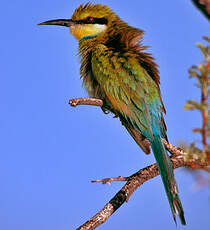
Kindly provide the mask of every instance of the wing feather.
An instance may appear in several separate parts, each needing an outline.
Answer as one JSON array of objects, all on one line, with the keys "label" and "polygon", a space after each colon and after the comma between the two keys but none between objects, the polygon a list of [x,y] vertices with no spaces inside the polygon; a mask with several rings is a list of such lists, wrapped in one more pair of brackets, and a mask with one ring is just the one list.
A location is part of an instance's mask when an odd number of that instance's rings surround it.
[{"label": "wing feather", "polygon": [[166,132],[162,115],[163,107],[159,92],[158,84],[149,75],[145,69],[141,66],[136,58],[129,53],[120,54],[109,49],[104,45],[101,44],[96,46],[92,53],[92,70],[94,77],[110,102],[117,114],[124,122],[124,124],[135,139],[135,131],[140,131],[144,136],[150,140],[153,136],[153,132],[158,132],[162,137],[166,136],[165,132]]}]

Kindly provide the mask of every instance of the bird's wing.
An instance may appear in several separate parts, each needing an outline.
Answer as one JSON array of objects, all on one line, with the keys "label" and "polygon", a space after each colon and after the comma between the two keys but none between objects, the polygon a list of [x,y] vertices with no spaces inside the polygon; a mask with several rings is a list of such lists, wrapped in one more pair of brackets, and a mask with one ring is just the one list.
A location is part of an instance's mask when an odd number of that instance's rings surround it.
[{"label": "bird's wing", "polygon": [[167,152],[161,140],[161,137],[166,138],[166,130],[162,114],[164,110],[160,96],[159,87],[157,84],[147,72],[140,64],[135,56],[129,52],[121,54],[109,49],[105,45],[100,45],[92,52],[92,72],[95,78],[110,102],[114,110],[137,143],[139,142],[138,135],[136,131],[140,133],[149,140],[158,165],[165,189],[169,202],[174,219],[175,220],[175,214],[179,215],[182,224],[186,224],[184,216],[184,213],[181,202],[178,195],[178,191],[175,180],[172,166]]},{"label": "bird's wing", "polygon": [[162,113],[163,107],[159,92],[159,88],[153,79],[148,74],[146,70],[142,68],[137,59],[129,53],[120,54],[120,53],[109,49],[104,45],[100,44],[95,47],[92,54],[92,73],[107,97],[116,112],[119,116],[123,124],[127,127],[128,131],[133,133],[132,136],[136,136],[132,130],[140,131],[144,136],[150,140],[153,136],[154,132],[161,136],[166,136]]},{"label": "bird's wing", "polygon": [[184,213],[181,202],[178,195],[178,191],[175,180],[173,171],[168,154],[161,140],[161,137],[166,138],[166,130],[162,114],[164,110],[160,96],[159,87],[157,84],[147,72],[140,64],[137,58],[130,53],[125,53],[121,54],[108,49],[105,45],[100,45],[92,52],[92,72],[95,78],[107,97],[115,111],[131,135],[140,146],[146,152],[145,146],[141,141],[139,137],[139,133],[141,134],[149,140],[158,165],[165,189],[167,195],[174,219],[174,221],[176,212],[179,216],[182,224],[186,224],[184,216]]}]

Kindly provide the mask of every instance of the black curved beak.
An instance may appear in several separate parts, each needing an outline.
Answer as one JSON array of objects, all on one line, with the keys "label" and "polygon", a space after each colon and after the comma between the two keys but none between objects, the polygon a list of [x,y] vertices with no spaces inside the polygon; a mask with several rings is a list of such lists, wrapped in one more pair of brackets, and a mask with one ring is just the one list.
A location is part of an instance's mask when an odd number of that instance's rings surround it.
[{"label": "black curved beak", "polygon": [[61,26],[70,27],[73,23],[74,22],[70,19],[58,19],[54,20],[50,20],[37,24],[40,25],[54,25]]}]

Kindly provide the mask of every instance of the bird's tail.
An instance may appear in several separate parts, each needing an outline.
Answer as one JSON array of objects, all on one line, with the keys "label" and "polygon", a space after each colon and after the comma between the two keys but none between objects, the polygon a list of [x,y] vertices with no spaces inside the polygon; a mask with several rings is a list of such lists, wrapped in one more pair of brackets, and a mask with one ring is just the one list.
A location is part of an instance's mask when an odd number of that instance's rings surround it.
[{"label": "bird's tail", "polygon": [[169,202],[173,216],[175,222],[176,222],[176,218],[175,214],[179,215],[180,220],[183,225],[187,225],[186,224],[184,216],[184,213],[181,202],[178,195],[178,191],[176,183],[174,176],[173,169],[171,164],[170,159],[164,146],[161,140],[161,136],[156,135],[151,143],[151,146],[155,157],[157,162],[160,173],[165,189]]}]

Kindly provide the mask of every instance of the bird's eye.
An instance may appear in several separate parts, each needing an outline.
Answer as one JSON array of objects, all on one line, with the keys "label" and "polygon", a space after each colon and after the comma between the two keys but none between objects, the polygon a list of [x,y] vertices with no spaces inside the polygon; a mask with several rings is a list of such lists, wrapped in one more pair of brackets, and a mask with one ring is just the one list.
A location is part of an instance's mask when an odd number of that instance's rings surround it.
[{"label": "bird's eye", "polygon": [[89,16],[85,19],[86,23],[92,23],[94,20],[94,18],[90,16]]}]

